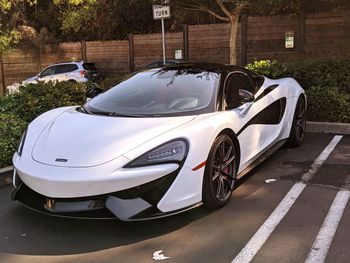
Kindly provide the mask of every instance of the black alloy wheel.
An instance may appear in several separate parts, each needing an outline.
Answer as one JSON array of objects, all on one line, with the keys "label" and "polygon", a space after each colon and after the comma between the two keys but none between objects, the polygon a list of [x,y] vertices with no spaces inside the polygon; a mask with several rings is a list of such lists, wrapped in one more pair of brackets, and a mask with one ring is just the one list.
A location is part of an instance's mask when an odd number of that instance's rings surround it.
[{"label": "black alloy wheel", "polygon": [[295,110],[295,112],[291,129],[290,136],[287,142],[287,145],[293,147],[299,146],[302,142],[303,141],[306,127],[306,101],[304,97],[305,96],[300,96],[297,103]]},{"label": "black alloy wheel", "polygon": [[228,135],[224,134],[218,137],[214,142],[208,157],[207,163],[204,176],[203,187],[203,203],[208,207],[212,208],[216,208],[224,206],[229,200],[233,191],[236,179],[236,165],[237,159],[235,146],[231,138]]}]

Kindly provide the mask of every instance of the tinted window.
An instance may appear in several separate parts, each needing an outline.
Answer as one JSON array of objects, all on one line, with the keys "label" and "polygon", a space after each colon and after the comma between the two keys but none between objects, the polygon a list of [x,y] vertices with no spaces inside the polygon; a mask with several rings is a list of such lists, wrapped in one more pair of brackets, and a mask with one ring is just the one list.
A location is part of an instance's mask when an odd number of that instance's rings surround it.
[{"label": "tinted window", "polygon": [[89,101],[86,106],[93,112],[107,114],[109,113],[126,114],[149,115],[153,116],[176,115],[189,115],[203,113],[213,112],[214,108],[215,96],[220,76],[220,74],[206,71],[189,69],[180,69],[178,70],[171,69],[167,70],[152,70],[140,72],[106,92]]},{"label": "tinted window", "polygon": [[78,69],[78,66],[74,64],[63,64],[65,65],[60,65],[56,66],[55,73],[56,74],[60,74],[74,71]]},{"label": "tinted window", "polygon": [[83,67],[85,70],[97,71],[97,69],[95,63],[85,63],[84,62]]},{"label": "tinted window", "polygon": [[146,65],[145,68],[151,68],[149,69],[154,68],[162,67],[163,66],[163,62],[153,62],[153,63]]}]

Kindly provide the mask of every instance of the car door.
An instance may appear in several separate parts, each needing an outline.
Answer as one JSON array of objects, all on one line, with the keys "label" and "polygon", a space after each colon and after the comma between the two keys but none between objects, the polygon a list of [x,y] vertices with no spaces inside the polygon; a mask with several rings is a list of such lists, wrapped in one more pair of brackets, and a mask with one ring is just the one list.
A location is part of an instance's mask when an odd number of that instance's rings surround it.
[{"label": "car door", "polygon": [[262,114],[265,108],[269,106],[273,102],[270,96],[265,96],[256,101],[254,95],[260,88],[257,84],[246,72],[236,70],[229,73],[225,82],[225,106],[227,110],[234,111],[238,117],[238,125],[240,128],[236,135],[237,135],[241,147],[240,166],[240,171],[244,169],[255,160],[264,149],[264,136],[265,114]]},{"label": "car door", "polygon": [[54,77],[56,81],[67,81],[71,79],[74,79],[74,76],[70,73],[78,69],[78,66],[74,64],[61,64],[56,66],[55,75]]},{"label": "car door", "polygon": [[40,73],[38,77],[38,81],[48,82],[53,80],[55,74],[56,66],[51,66],[45,69]]}]

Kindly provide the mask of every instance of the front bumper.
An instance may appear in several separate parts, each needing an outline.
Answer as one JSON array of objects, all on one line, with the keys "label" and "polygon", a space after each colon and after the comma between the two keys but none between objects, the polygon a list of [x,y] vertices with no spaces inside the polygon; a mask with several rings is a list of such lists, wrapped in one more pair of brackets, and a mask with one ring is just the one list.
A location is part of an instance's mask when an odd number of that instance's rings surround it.
[{"label": "front bumper", "polygon": [[124,221],[131,221],[151,219],[172,215],[195,207],[202,203],[198,203],[178,210],[163,213],[156,206],[168,190],[176,178],[180,169],[179,169],[161,178],[139,186],[124,190],[102,195],[77,198],[53,198],[37,193],[23,182],[15,171],[14,176],[14,181],[15,189],[12,194],[12,199],[20,202],[27,207],[42,213],[63,217],[101,219],[118,218]]}]

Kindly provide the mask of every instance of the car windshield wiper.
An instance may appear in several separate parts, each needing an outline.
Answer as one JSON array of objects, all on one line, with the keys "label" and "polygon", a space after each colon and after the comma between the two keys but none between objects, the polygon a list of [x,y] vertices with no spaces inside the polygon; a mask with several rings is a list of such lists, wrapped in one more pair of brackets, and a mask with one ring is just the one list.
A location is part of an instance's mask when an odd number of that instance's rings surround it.
[{"label": "car windshield wiper", "polygon": [[109,116],[114,117],[125,117],[140,118],[144,118],[149,116],[138,114],[127,114],[115,112],[111,112],[109,115]]},{"label": "car windshield wiper", "polygon": [[88,114],[91,114],[92,116],[93,113],[83,105],[80,107],[80,110]]},{"label": "car windshield wiper", "polygon": [[140,118],[144,118],[149,116],[138,114],[126,114],[115,112],[106,112],[102,111],[94,112],[90,111],[86,106],[82,105],[80,108],[80,112],[81,111],[88,114],[93,115],[103,115],[113,117],[125,117]]}]

